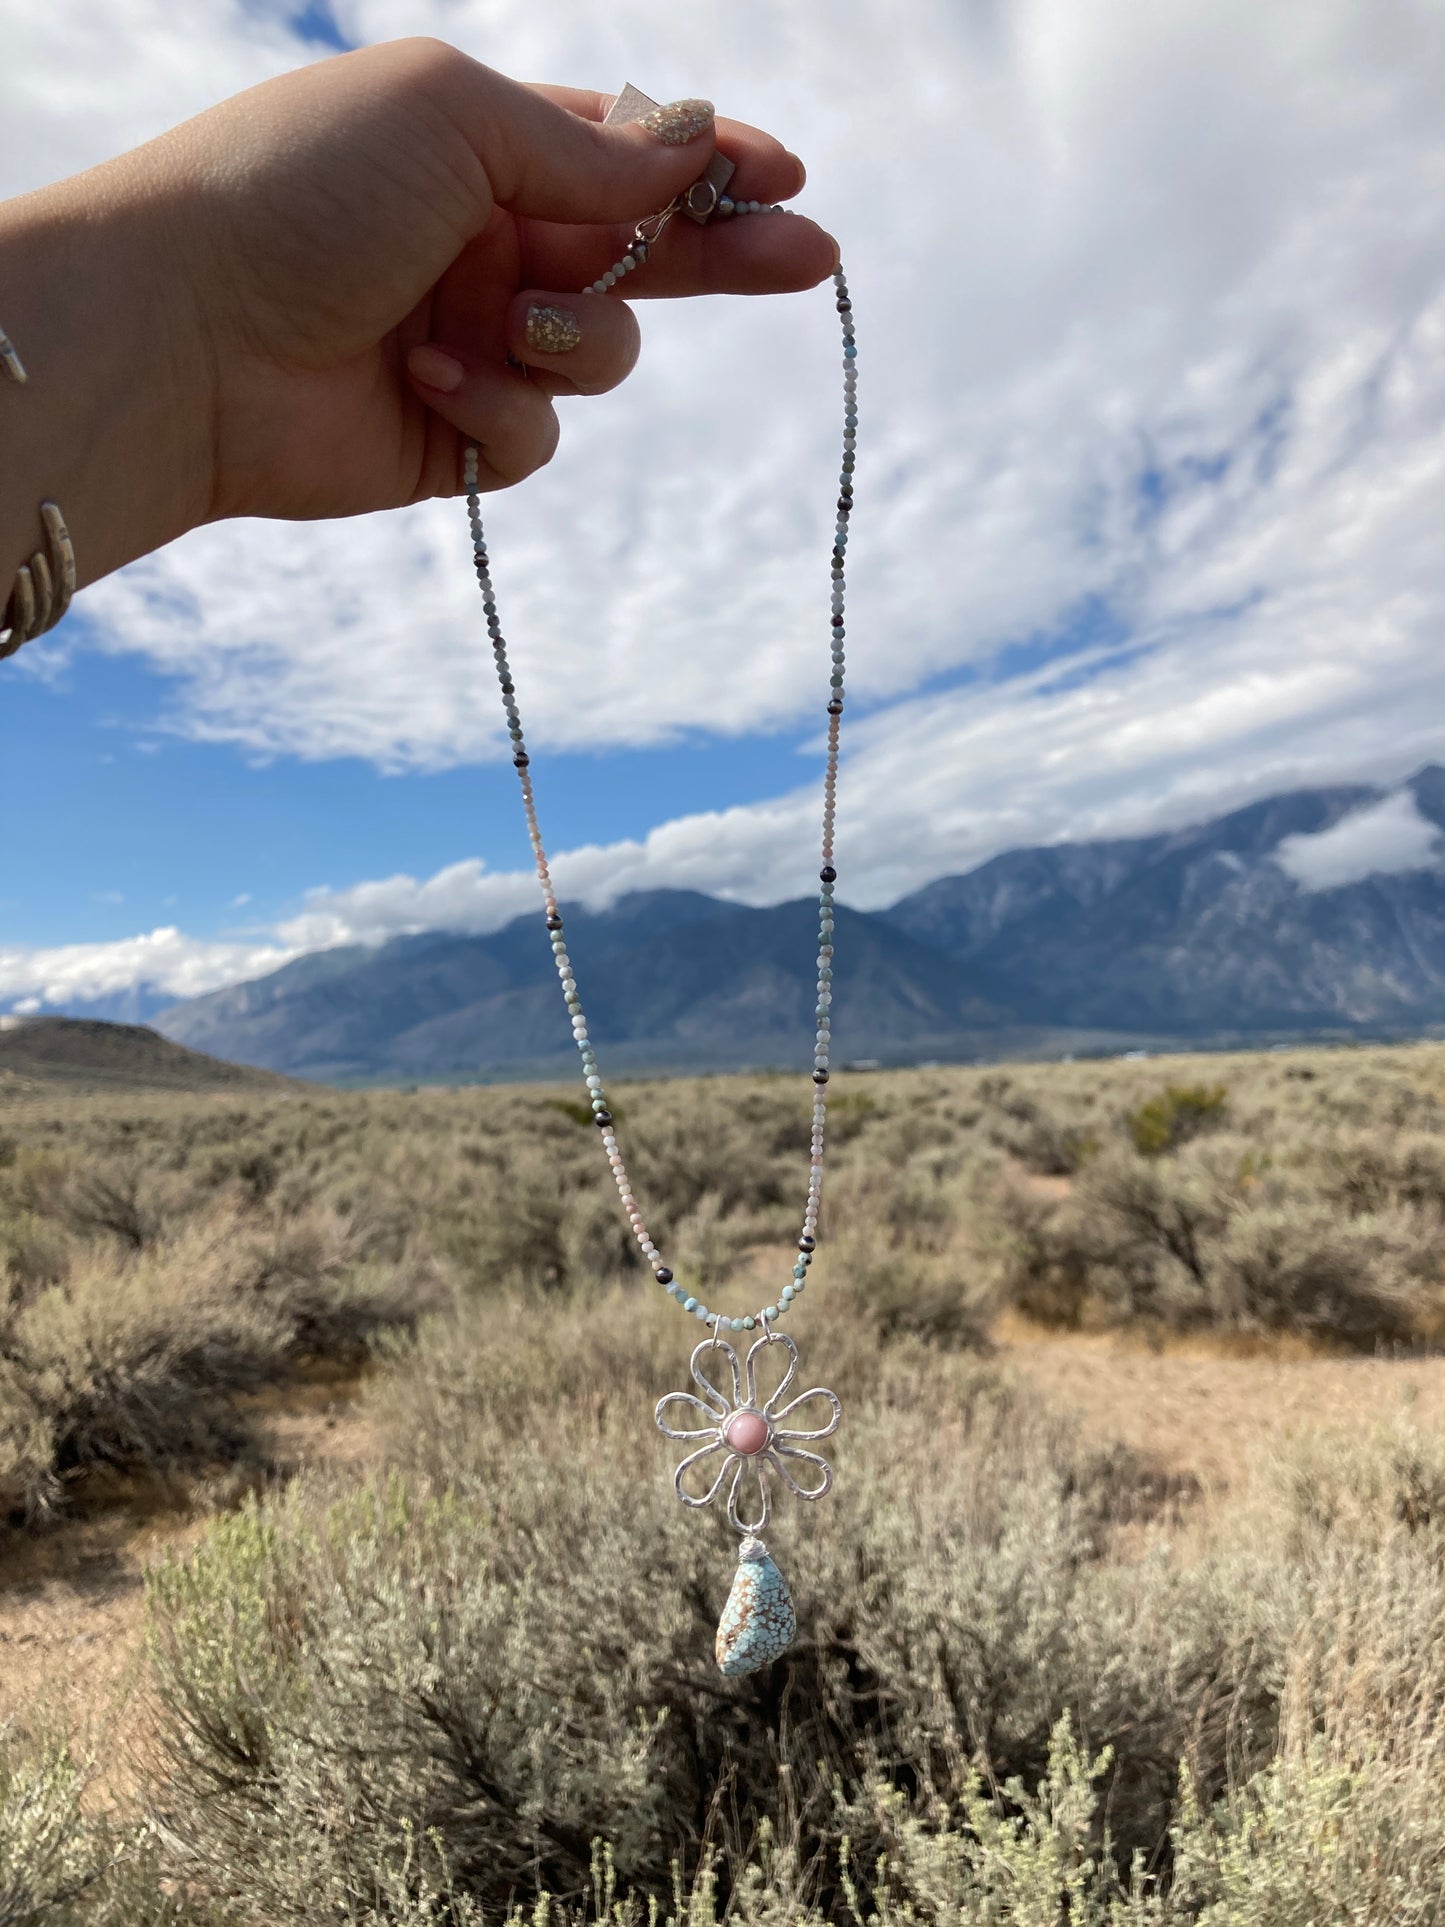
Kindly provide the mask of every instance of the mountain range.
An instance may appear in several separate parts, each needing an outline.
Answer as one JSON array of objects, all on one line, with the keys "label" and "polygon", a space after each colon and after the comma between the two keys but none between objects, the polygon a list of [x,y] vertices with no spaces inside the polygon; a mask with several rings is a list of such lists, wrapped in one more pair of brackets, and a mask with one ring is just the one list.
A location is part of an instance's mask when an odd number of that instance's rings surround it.
[{"label": "mountain range", "polygon": [[[844,1060],[967,1060],[1022,1053],[1420,1033],[1445,1023],[1445,776],[1432,765],[1393,792],[1359,784],[1289,792],[1178,832],[1015,850],[925,887],[882,911],[838,910],[834,1034]],[[487,936],[434,932],[310,954],[265,977],[169,1007],[151,1019],[165,1037],[217,1056],[316,1079],[387,1081],[544,1076],[576,1067],[541,918],[533,914]],[[568,940],[593,1035],[608,1066],[628,1072],[799,1065],[810,1056],[816,904],[806,899],[757,910],[686,891],[633,892],[605,910],[566,907]]]}]

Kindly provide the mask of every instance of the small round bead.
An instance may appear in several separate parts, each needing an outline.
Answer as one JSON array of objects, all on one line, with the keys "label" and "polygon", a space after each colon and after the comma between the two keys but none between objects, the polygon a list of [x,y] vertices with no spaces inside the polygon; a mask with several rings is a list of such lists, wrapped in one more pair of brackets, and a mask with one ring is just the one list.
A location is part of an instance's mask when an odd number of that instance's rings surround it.
[{"label": "small round bead", "polygon": [[688,1297],[684,1303],[684,1310],[690,1313],[696,1310],[698,1302],[695,1297]]},{"label": "small round bead", "polygon": [[744,1321],[740,1318],[734,1318],[730,1320],[730,1329],[735,1333],[740,1333],[744,1328]]},{"label": "small round bead", "polygon": [[674,1274],[667,1266],[661,1266],[654,1272],[658,1282],[666,1286],[673,1282]]},{"label": "small round bead", "polygon": [[770,1321],[778,1319],[779,1314],[779,1310],[777,1305],[771,1305],[765,1308],[764,1314]]}]

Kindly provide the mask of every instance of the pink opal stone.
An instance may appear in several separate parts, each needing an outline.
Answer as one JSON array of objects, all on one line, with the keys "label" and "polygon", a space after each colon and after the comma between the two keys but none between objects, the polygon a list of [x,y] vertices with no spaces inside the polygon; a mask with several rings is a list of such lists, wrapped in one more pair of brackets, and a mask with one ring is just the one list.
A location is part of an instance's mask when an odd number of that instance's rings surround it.
[{"label": "pink opal stone", "polygon": [[761,1451],[767,1444],[770,1436],[770,1428],[765,1418],[755,1411],[745,1410],[734,1413],[725,1428],[725,1436],[728,1444],[740,1454],[751,1456]]}]

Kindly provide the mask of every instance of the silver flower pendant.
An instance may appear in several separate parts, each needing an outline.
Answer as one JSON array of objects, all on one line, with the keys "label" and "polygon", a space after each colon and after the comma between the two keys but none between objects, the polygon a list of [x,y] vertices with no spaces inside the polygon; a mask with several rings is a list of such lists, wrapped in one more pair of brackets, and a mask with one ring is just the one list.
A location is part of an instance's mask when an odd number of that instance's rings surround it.
[{"label": "silver flower pendant", "polygon": [[[656,1423],[666,1437],[694,1445],[673,1473],[675,1490],[686,1506],[708,1506],[727,1483],[729,1521],[744,1537],[737,1570],[717,1631],[716,1656],[721,1671],[729,1677],[750,1673],[782,1655],[796,1635],[796,1614],[785,1580],[759,1537],[771,1517],[770,1478],[775,1475],[796,1498],[821,1499],[832,1486],[832,1468],[824,1458],[800,1446],[835,1434],[841,1419],[841,1404],[834,1392],[816,1387],[779,1404],[798,1373],[798,1352],[792,1338],[769,1330],[750,1347],[745,1362],[717,1335],[694,1348],[690,1373],[702,1396],[687,1392],[668,1393],[656,1405]],[[777,1390],[760,1401],[756,1382],[758,1357],[774,1344],[784,1346],[789,1361]],[[832,1410],[825,1424],[812,1429],[794,1429],[782,1422],[813,1400],[826,1400]],[[731,1398],[714,1385],[704,1369],[717,1354],[726,1361],[731,1373]],[[674,1405],[697,1413],[702,1423],[675,1429],[664,1416]],[[687,1490],[684,1476],[700,1465],[712,1481],[702,1493]],[[749,1481],[757,1486],[756,1516],[744,1519],[740,1504]],[[801,1485],[798,1474],[813,1482]]]}]

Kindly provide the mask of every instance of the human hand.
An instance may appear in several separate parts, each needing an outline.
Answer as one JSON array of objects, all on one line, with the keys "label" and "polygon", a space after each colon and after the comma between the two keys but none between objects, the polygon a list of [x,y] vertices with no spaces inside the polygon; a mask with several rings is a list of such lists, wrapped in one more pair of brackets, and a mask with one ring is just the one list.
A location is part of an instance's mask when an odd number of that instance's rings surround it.
[{"label": "human hand", "polygon": [[[485,485],[504,486],[548,461],[558,441],[553,396],[615,386],[639,350],[631,308],[616,296],[578,293],[626,250],[636,221],[664,207],[702,173],[714,144],[711,122],[692,139],[670,145],[638,124],[602,128],[608,96],[522,85],[431,39],[373,46],[302,68],[232,98],[131,154],[0,211],[0,282],[20,291],[5,321],[34,374],[69,409],[78,446],[46,433],[22,499],[0,478],[0,519],[11,509],[31,518],[41,493],[65,505],[85,581],[200,522],[234,516],[330,517],[401,505],[458,491],[464,439],[476,439]],[[836,264],[834,243],[810,222],[792,216],[715,223],[705,229],[675,218],[629,297],[806,289]],[[726,120],[715,127],[718,146],[737,164],[733,192],[772,203],[798,191],[802,166],[771,136]],[[525,316],[533,303],[570,309],[581,337],[567,353],[528,346]],[[94,479],[110,442],[129,452],[129,490]],[[2,403],[22,439],[27,411],[47,392],[37,379]],[[24,290],[60,262],[72,283],[26,308]],[[450,392],[434,384],[444,365],[424,352],[437,348],[462,372]],[[17,563],[31,538],[0,523]],[[105,384],[111,407],[73,386]]]}]

